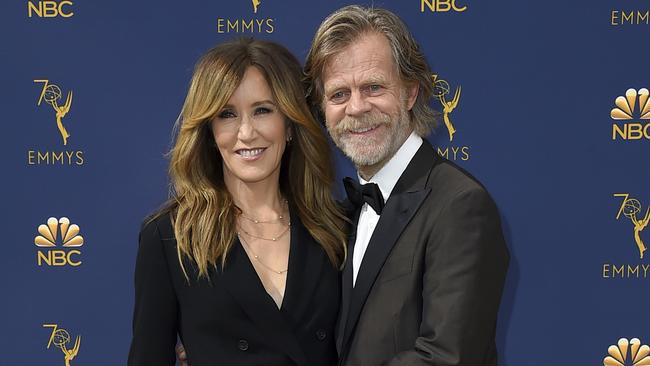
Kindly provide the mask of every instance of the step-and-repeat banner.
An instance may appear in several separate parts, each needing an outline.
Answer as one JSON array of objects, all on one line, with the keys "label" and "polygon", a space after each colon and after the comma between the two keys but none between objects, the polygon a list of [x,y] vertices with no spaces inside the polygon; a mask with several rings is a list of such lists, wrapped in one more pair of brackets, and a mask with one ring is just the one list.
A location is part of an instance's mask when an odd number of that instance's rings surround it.
[{"label": "step-and-repeat banner", "polygon": [[[442,155],[467,169],[483,182],[499,205],[512,258],[498,324],[500,363],[507,366],[558,365],[649,366],[650,251],[643,257],[643,248],[650,243],[650,170],[650,75],[647,64],[650,59],[650,2],[638,0],[563,1],[389,0],[374,3],[397,13],[414,33],[435,73],[436,107],[445,117],[430,139]],[[2,216],[0,365],[125,365],[131,334],[134,265],[140,221],[166,199],[169,187],[166,172],[173,125],[178,116],[195,62],[201,54],[219,42],[239,36],[250,36],[282,42],[303,61],[316,28],[326,15],[351,1],[246,0],[138,1],[15,0],[0,4],[0,99],[3,212]],[[355,174],[348,161],[337,155],[338,176]]]}]

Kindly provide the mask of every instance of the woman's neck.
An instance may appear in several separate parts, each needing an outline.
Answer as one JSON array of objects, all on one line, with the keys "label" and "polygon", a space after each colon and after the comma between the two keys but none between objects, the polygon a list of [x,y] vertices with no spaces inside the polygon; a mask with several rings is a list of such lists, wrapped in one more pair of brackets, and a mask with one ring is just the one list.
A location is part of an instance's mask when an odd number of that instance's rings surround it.
[{"label": "woman's neck", "polygon": [[280,192],[278,179],[272,176],[260,182],[250,183],[244,182],[237,178],[231,179],[225,179],[226,186],[233,198],[235,205],[241,209],[245,215],[261,220],[268,220],[277,219],[278,215],[282,214],[285,209],[284,200]]}]

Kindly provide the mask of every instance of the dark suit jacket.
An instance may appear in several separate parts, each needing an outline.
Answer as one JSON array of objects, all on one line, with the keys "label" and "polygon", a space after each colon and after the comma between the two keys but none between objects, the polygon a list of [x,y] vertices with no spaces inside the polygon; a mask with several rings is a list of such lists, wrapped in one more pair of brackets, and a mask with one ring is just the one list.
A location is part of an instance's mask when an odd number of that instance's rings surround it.
[{"label": "dark suit jacket", "polygon": [[[337,341],[340,352],[340,364],[347,366],[408,365],[463,366],[496,366],[495,330],[497,314],[509,257],[504,241],[497,208],[485,189],[472,177],[436,153],[428,142],[424,142],[400,178],[386,203],[361,264],[355,287],[352,288],[351,252],[343,272],[342,304]],[[356,223],[360,211],[351,209],[350,216]],[[350,236],[350,244],[354,245],[355,233]]]},{"label": "dark suit jacket", "polygon": [[321,248],[305,229],[296,215],[292,215],[289,267],[284,300],[280,310],[266,292],[249,259],[238,241],[233,245],[224,268],[218,267],[210,272],[209,279],[196,280],[196,267],[188,261],[183,262],[191,280],[188,285],[177,258],[176,243],[168,213],[143,226],[140,235],[140,243],[135,272],[135,306],[133,324],[133,336],[128,362],[129,366],[162,366],[176,364],[174,348],[179,334],[186,349],[190,366],[215,365],[297,365],[304,366],[336,364],[334,331],[340,300],[340,275]]}]

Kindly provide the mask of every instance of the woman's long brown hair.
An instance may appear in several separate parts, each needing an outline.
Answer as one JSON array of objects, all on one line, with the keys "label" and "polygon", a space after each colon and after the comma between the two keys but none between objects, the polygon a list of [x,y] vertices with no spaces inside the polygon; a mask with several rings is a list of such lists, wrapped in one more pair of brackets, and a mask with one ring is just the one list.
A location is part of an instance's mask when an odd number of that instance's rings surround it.
[{"label": "woman's long brown hair", "polygon": [[207,276],[209,268],[219,263],[223,266],[236,237],[236,217],[240,212],[224,183],[222,161],[210,128],[210,122],[225,105],[240,83],[248,67],[257,67],[264,75],[279,109],[287,118],[293,139],[283,155],[280,177],[280,190],[313,238],[320,244],[334,266],[340,267],[346,255],[345,218],[332,197],[331,191],[334,175],[330,147],[323,131],[312,115],[306,101],[304,87],[301,81],[302,72],[300,64],[288,50],[276,43],[248,38],[231,41],[220,45],[207,52],[196,65],[187,96],[183,106],[178,133],[171,155],[169,171],[172,188],[171,198],[162,212],[171,212],[177,246],[178,258],[187,277],[183,259],[187,257],[198,267],[198,277]]}]

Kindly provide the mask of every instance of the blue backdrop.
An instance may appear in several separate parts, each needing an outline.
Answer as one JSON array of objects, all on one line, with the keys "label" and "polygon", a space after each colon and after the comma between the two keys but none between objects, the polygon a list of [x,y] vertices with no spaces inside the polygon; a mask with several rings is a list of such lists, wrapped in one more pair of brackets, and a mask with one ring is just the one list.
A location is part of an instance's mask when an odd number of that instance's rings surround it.
[{"label": "blue backdrop", "polygon": [[[502,365],[602,365],[610,346],[624,338],[650,344],[648,321],[650,252],[641,260],[638,245],[650,241],[646,211],[650,205],[649,173],[647,167],[650,114],[643,116],[650,84],[648,2],[643,0],[555,1],[408,0],[374,2],[401,15],[420,43],[442,87],[448,84],[450,93],[442,98],[451,100],[457,87],[462,89],[458,105],[448,116],[457,130],[452,142],[443,123],[430,139],[440,151],[482,180],[499,206],[512,258],[498,324],[498,343]],[[140,221],[167,198],[166,153],[171,145],[171,130],[181,108],[194,64],[202,53],[223,40],[244,35],[280,41],[303,60],[315,30],[325,16],[350,1],[297,1],[261,0],[255,13],[252,1],[33,1],[20,0],[0,3],[0,96],[3,140],[0,144],[3,168],[0,190],[5,193],[2,229],[0,325],[1,365],[63,365],[63,346],[72,349],[79,338],[79,352],[70,365],[125,365],[131,334],[134,265]],[[355,174],[348,162],[338,155],[337,171],[340,176]],[[59,234],[49,240],[47,222],[52,216]],[[623,366],[641,365],[628,358]]]}]

